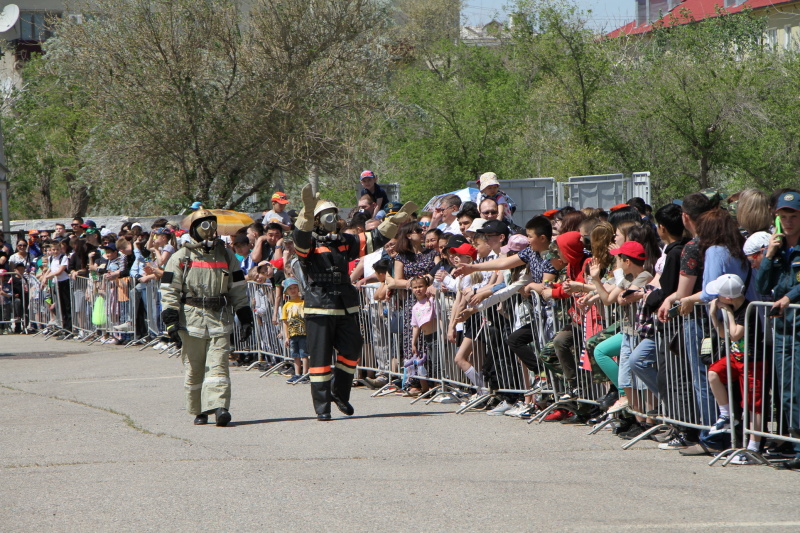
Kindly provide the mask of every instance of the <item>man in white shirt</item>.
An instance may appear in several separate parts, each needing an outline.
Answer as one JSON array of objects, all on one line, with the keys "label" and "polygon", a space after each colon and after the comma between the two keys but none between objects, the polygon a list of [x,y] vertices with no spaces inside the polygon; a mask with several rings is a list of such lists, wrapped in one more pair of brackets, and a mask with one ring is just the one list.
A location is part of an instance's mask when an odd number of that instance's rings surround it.
[{"label": "man in white shirt", "polygon": [[437,227],[445,233],[457,234],[461,233],[458,223],[457,216],[462,203],[460,197],[454,194],[450,194],[442,198],[439,203],[434,209],[431,221],[431,227]]}]

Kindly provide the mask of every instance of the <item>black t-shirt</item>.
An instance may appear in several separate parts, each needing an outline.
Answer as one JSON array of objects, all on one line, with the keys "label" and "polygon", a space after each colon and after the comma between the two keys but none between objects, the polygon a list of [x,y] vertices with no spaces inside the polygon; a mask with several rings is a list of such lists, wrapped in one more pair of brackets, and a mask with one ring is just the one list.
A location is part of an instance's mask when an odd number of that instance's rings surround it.
[{"label": "black t-shirt", "polygon": [[269,261],[273,260],[276,248],[272,246],[266,241],[263,241],[261,246],[262,256],[261,261]]},{"label": "black t-shirt", "polygon": [[[743,337],[737,341],[731,343],[730,356],[739,361],[743,360],[743,356],[745,347],[745,339],[747,339],[749,356],[748,360],[752,362],[762,360],[765,352],[765,338],[762,318],[758,312],[753,312],[750,317],[750,321]],[[746,298],[741,306],[733,311],[733,317],[735,324],[744,326],[746,323],[747,309],[750,303]]]},{"label": "black t-shirt", "polygon": [[370,193],[374,197],[376,202],[381,199],[384,201],[381,204],[381,209],[385,209],[385,208],[389,201],[388,196],[384,189],[376,183],[374,186],[374,192],[370,191],[366,188],[362,188],[359,194],[359,197],[365,194]]}]

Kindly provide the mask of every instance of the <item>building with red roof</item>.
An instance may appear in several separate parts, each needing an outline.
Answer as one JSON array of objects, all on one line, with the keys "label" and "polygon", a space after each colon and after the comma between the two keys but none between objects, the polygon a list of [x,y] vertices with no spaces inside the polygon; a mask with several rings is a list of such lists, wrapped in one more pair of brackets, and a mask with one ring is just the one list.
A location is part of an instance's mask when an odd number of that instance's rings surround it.
[{"label": "building with red roof", "polygon": [[633,0],[636,4],[637,19],[611,32],[606,36],[613,37],[647,34],[656,27],[686,24],[716,17],[720,14],[735,14],[751,8],[754,15],[768,17],[768,22],[764,41],[774,47],[781,47],[785,49],[800,49],[800,0]]}]

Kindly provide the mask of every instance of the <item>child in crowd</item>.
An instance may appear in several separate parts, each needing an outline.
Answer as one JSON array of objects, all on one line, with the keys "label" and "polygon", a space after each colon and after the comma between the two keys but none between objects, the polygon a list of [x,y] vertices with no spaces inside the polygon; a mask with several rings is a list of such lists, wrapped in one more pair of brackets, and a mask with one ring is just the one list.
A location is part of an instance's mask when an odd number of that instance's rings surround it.
[{"label": "child in crowd", "polygon": [[499,182],[495,173],[488,172],[481,175],[478,181],[480,192],[477,203],[479,206],[484,199],[492,199],[497,203],[498,209],[498,220],[503,220],[510,224],[513,222],[509,198],[500,188]]},{"label": "child in crowd", "polygon": [[284,291],[288,300],[283,304],[281,316],[285,346],[289,347],[294,363],[295,373],[288,379],[286,383],[305,383],[309,382],[308,374],[309,356],[307,349],[307,343],[304,316],[304,302],[301,296],[298,281],[292,277],[283,281]]},{"label": "child in crowd", "polygon": [[[461,276],[458,281],[458,290],[451,314],[448,330],[448,340],[453,343],[458,342],[456,325],[460,314],[467,306],[470,298],[481,288],[488,284],[494,284],[496,277],[496,273],[488,272],[474,272],[468,275]],[[464,322],[463,329],[463,338],[455,357],[455,363],[465,374],[472,384],[478,387],[483,387],[483,380],[469,359],[473,352],[474,338],[478,335],[481,324],[479,315],[473,315]],[[460,247],[451,249],[450,254],[458,256],[458,264],[468,264],[474,261],[482,262],[488,259],[492,252],[484,234],[475,234],[474,245],[465,242]]]},{"label": "child in crowd", "polygon": [[[749,325],[749,353],[744,354],[745,330],[745,320],[749,303],[744,294],[745,290],[744,283],[737,274],[724,274],[707,285],[706,292],[718,297],[710,302],[709,311],[712,321],[721,339],[725,339],[725,324],[727,327],[730,344],[730,360],[721,352],[720,358],[708,367],[708,382],[719,408],[719,417],[709,430],[709,434],[723,433],[730,430],[732,415],[730,409],[727,385],[729,365],[732,379],[738,382],[743,397],[747,397],[747,402],[751,415],[751,429],[762,432],[762,405],[765,373],[764,350],[764,337],[757,313],[752,313]],[[751,435],[747,447],[748,451],[759,452],[761,437],[757,435]],[[759,464],[745,454],[739,454],[731,460],[731,464]],[[748,357],[748,382],[745,386],[744,365],[744,357]],[[722,321],[718,316],[721,311]]]},{"label": "child in crowd", "polygon": [[[439,359],[435,351],[437,320],[435,299],[427,294],[428,288],[431,284],[429,277],[425,276],[419,276],[411,279],[409,283],[413,294],[417,301],[412,308],[411,322],[412,330],[412,351],[413,357],[405,362],[409,377],[413,375],[424,377],[429,374],[436,378],[439,374]],[[429,381],[420,379],[421,392],[426,392],[429,388]],[[412,388],[409,392],[413,394],[415,392]]]},{"label": "child in crowd", "polygon": [[[647,256],[643,245],[635,241],[626,241],[619,247],[611,250],[611,254],[617,256],[617,265],[623,276],[610,290],[602,283],[600,262],[594,259],[590,265],[590,274],[597,293],[605,305],[616,303],[621,306],[622,316],[622,329],[619,362],[618,386],[626,393],[609,409],[609,413],[620,412],[629,406],[635,411],[642,410],[638,403],[638,396],[633,394],[632,379],[629,360],[634,346],[634,340],[638,323],[636,304],[645,296],[644,292],[653,278],[653,274],[645,270],[644,266]],[[638,423],[633,425],[628,436],[633,438],[646,429],[643,418],[637,417]],[[604,343],[612,343],[610,338]]]}]

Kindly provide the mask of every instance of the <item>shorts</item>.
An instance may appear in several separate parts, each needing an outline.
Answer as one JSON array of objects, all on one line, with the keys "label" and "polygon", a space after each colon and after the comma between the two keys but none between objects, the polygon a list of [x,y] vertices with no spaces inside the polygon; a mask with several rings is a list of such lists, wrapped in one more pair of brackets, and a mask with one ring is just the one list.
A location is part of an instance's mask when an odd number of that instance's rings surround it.
[{"label": "shorts", "polygon": [[422,343],[427,356],[426,367],[428,376],[432,378],[441,378],[441,355],[438,350],[437,343],[437,332],[434,332],[428,335],[424,334],[422,336]]},{"label": "shorts", "polygon": [[[730,366],[731,378],[739,383],[744,405],[744,397],[747,393],[748,408],[752,412],[755,410],[761,410],[763,398],[764,382],[764,372],[765,370],[763,361],[749,362],[748,367],[748,387],[746,392],[744,385],[744,361],[739,361],[734,358],[730,358]],[[727,367],[728,359],[724,357],[711,364],[708,368],[709,372],[714,372],[718,375],[720,380],[724,385],[728,385],[728,380]]]},{"label": "shorts", "polygon": [[308,357],[309,355],[307,348],[307,337],[303,335],[304,336],[298,336],[290,337],[290,351],[291,357],[296,359],[303,357]]},{"label": "shorts", "polygon": [[465,338],[473,339],[479,334],[481,326],[481,318],[482,318],[480,313],[475,313],[468,318],[464,323],[464,327],[463,332]]}]

